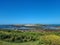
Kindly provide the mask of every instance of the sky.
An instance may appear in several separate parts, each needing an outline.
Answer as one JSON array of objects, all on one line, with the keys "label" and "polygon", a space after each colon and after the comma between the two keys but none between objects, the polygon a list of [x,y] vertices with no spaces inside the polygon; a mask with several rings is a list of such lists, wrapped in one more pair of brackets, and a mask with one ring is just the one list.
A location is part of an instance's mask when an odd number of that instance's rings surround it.
[{"label": "sky", "polygon": [[0,0],[0,24],[60,24],[60,0]]}]

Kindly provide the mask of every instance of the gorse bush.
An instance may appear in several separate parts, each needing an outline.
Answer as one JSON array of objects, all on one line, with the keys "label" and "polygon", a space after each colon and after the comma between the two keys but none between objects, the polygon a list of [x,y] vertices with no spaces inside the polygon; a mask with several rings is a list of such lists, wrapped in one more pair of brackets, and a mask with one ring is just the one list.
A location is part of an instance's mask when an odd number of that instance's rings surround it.
[{"label": "gorse bush", "polygon": [[24,32],[12,31],[0,31],[0,40],[3,40],[13,42],[23,42],[34,41],[38,40],[37,36],[38,37],[37,33],[30,32],[28,33],[29,32]]},{"label": "gorse bush", "polygon": [[44,35],[46,36],[42,36],[40,39],[40,40],[39,44],[42,45],[42,44],[45,45],[60,45],[60,36],[54,35]]}]

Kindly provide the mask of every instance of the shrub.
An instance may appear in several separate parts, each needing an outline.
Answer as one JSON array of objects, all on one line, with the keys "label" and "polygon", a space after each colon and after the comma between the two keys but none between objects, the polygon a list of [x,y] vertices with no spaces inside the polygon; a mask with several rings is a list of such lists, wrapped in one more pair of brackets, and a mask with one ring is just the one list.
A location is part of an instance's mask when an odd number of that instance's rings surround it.
[{"label": "shrub", "polygon": [[9,35],[4,34],[0,35],[0,39],[8,39],[12,36]]},{"label": "shrub", "polygon": [[45,35],[47,36],[42,36],[40,39],[40,40],[39,44],[42,45],[40,44],[49,45],[60,45],[60,36],[54,35]]}]

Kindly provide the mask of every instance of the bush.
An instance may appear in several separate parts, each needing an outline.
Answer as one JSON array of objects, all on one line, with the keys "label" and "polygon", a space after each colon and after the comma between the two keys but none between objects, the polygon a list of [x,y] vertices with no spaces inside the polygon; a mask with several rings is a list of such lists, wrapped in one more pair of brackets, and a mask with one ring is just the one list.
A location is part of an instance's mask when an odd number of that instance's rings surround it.
[{"label": "bush", "polygon": [[2,34],[0,35],[0,39],[8,39],[12,37],[10,35]]},{"label": "bush", "polygon": [[42,45],[42,44],[47,45],[60,45],[60,36],[54,35],[45,35],[47,36],[42,36],[40,39],[40,40],[39,44]]}]

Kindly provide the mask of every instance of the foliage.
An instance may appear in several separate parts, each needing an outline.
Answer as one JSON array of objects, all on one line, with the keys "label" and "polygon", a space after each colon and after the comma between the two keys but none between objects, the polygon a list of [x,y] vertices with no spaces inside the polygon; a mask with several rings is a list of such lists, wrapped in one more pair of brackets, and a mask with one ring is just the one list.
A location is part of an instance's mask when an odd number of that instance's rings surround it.
[{"label": "foliage", "polygon": [[34,41],[38,40],[38,36],[37,33],[30,32],[28,33],[29,32],[24,32],[12,31],[13,32],[9,31],[0,31],[0,40],[3,40],[13,42],[25,42]]},{"label": "foliage", "polygon": [[22,31],[12,30],[0,30],[0,45],[5,45],[3,44],[8,45],[60,45],[60,32],[51,31],[45,32],[47,31],[39,32],[34,32],[30,31],[32,32],[27,31],[29,32],[25,31],[27,32]]},{"label": "foliage", "polygon": [[40,40],[39,44],[42,45],[42,44],[45,45],[60,45],[60,36],[54,35],[44,35],[46,36],[42,36],[40,39]]}]

